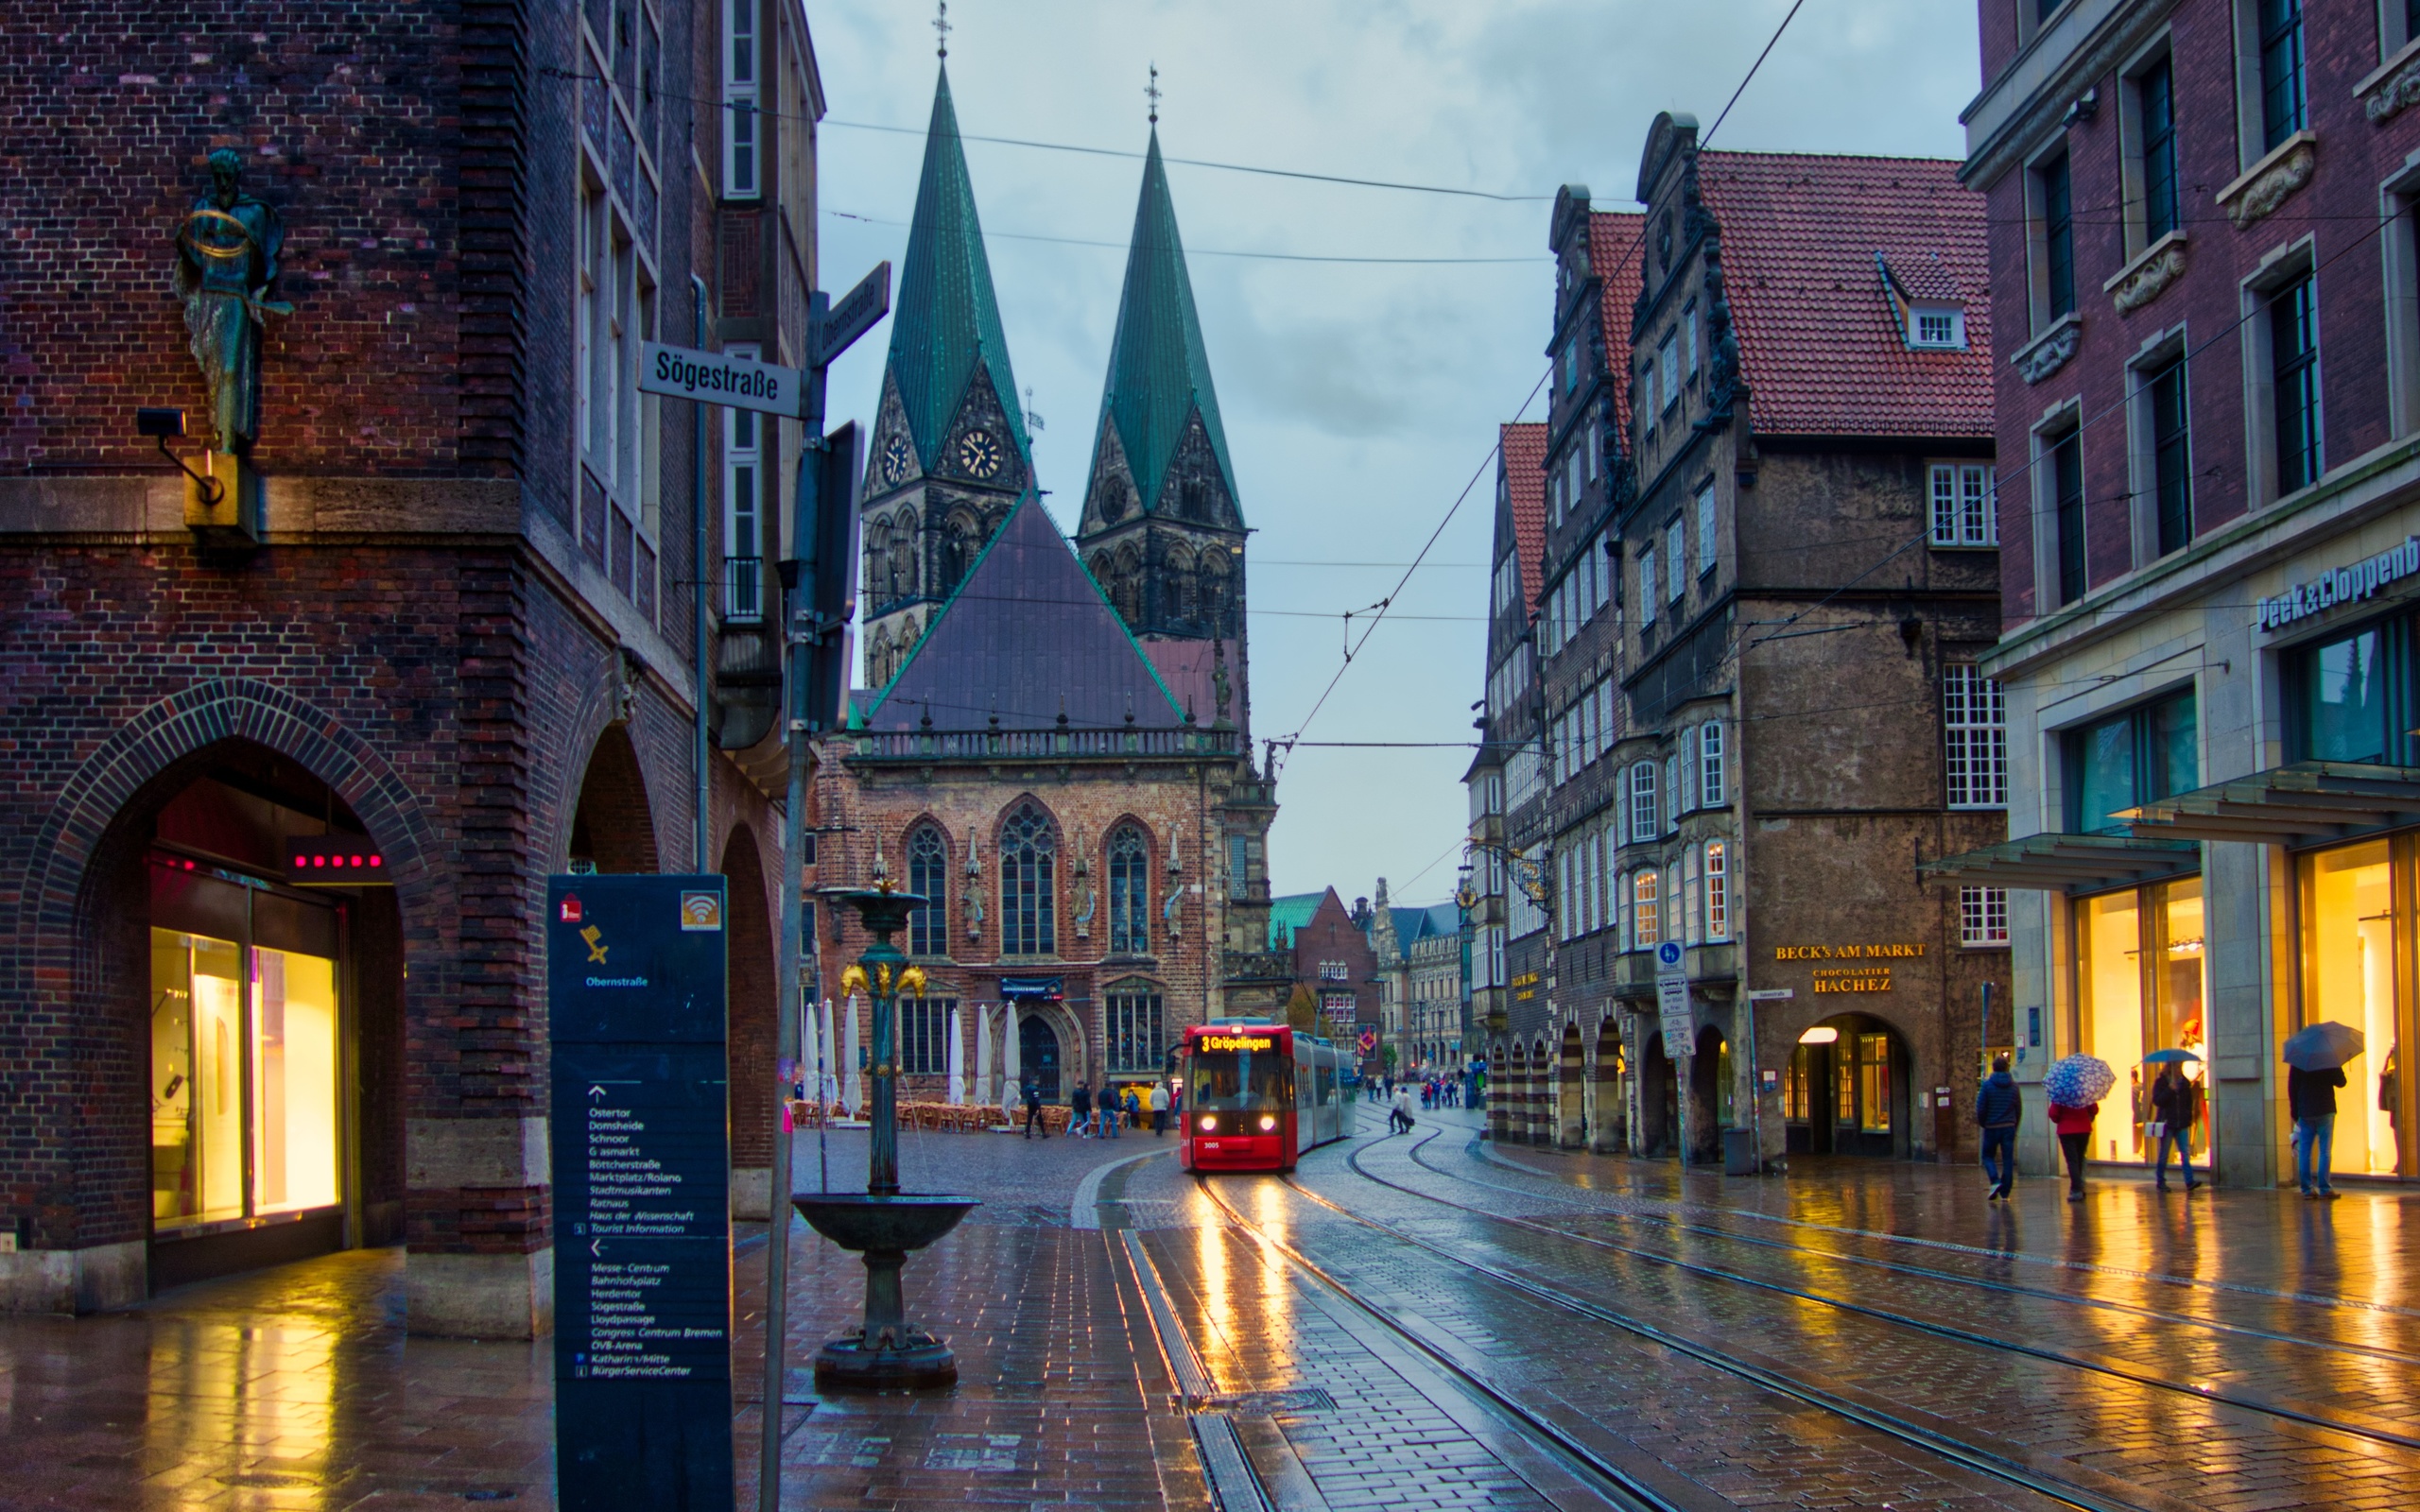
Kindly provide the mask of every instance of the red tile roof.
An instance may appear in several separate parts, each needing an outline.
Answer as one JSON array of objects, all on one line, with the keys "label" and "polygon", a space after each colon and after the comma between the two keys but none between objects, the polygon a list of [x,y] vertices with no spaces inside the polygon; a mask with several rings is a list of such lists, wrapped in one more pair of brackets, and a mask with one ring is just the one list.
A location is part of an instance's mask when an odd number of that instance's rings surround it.
[{"label": "red tile roof", "polygon": [[[1984,198],[1958,183],[1956,161],[1708,151],[1697,162],[1700,191],[1720,225],[1725,284],[1759,431],[1778,434],[1991,437],[1994,419]],[[1963,301],[1969,347],[1958,352],[1909,351],[1886,289],[1877,253],[1903,278],[1923,282],[1922,299],[1944,287]]]},{"label": "red tile roof", "polygon": [[1548,427],[1545,422],[1506,423],[1500,426],[1502,460],[1525,592],[1532,610],[1537,606],[1544,584],[1546,517],[1546,482],[1544,471]]},{"label": "red tile roof", "polygon": [[1627,366],[1634,307],[1641,289],[1643,264],[1638,246],[1646,217],[1642,212],[1590,212],[1589,247],[1591,268],[1600,276],[1600,312],[1605,353],[1612,369],[1618,426],[1628,436],[1631,419]]}]

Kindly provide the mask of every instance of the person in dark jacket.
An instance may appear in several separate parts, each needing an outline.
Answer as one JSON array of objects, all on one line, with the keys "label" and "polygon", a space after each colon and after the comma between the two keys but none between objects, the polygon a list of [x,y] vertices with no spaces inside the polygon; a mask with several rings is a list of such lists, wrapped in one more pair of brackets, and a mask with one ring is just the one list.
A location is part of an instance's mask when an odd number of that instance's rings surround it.
[{"label": "person in dark jacket", "polygon": [[1080,1138],[1091,1135],[1092,1092],[1088,1084],[1079,1081],[1070,1094],[1071,1116],[1069,1133]]},{"label": "person in dark jacket", "polygon": [[2082,1201],[2085,1198],[2084,1171],[2092,1131],[2099,1105],[2067,1106],[2053,1102],[2048,1109],[2069,1177],[2068,1201]]},{"label": "person in dark jacket", "polygon": [[1992,1183],[1988,1195],[1992,1201],[2010,1197],[2015,1172],[2015,1137],[2022,1115],[2022,1097],[2010,1072],[2007,1055],[1995,1056],[1992,1074],[1979,1089],[1975,1117],[1982,1131],[1981,1163]]},{"label": "person in dark jacket", "polygon": [[2331,1179],[2333,1123],[2336,1115],[2335,1090],[2347,1085],[2342,1067],[2312,1071],[2290,1066],[2287,1090],[2290,1115],[2293,1120],[2297,1182],[2303,1196],[2317,1200],[2336,1200]]},{"label": "person in dark jacket", "polygon": [[1043,1139],[1047,1140],[1047,1128],[1043,1117],[1043,1101],[1037,1081],[1028,1079],[1023,1084],[1022,1094],[1027,1116],[1024,1131],[1027,1139],[1032,1139],[1039,1127]]},{"label": "person in dark jacket", "polygon": [[2186,1192],[2195,1192],[2198,1185],[2191,1163],[2193,1130],[2200,1118],[2202,1091],[2198,1083],[2185,1075],[2179,1063],[2167,1063],[2150,1091],[2154,1119],[2161,1126],[2155,1168],[2156,1186],[2161,1193],[2169,1190],[2166,1174],[2170,1144],[2177,1150]]}]

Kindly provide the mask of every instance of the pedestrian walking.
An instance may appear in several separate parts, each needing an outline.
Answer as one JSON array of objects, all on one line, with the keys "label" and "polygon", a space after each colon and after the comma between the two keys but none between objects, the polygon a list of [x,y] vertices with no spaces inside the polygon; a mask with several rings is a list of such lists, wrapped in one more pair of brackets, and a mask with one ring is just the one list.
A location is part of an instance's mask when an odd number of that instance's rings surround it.
[{"label": "pedestrian walking", "polygon": [[2055,1102],[2048,1108],[2059,1142],[2069,1179],[2068,1201],[2083,1201],[2085,1195],[2083,1177],[2090,1138],[2100,1104],[2096,1102],[2075,1108]]},{"label": "pedestrian walking", "polygon": [[1166,1082],[1155,1082],[1150,1089],[1149,1100],[1154,1138],[1164,1135],[1170,1107],[1169,1092]]},{"label": "pedestrian walking", "polygon": [[2201,1087],[2184,1074],[2180,1063],[2171,1062],[2164,1066],[2151,1091],[2157,1152],[2155,1167],[2156,1189],[2162,1193],[2168,1191],[2167,1167],[2171,1144],[2178,1153],[2185,1189],[2189,1194],[2199,1187],[2191,1162],[2191,1137],[2201,1112]]},{"label": "pedestrian walking", "polygon": [[2303,1197],[2316,1200],[2337,1200],[2331,1178],[2333,1126],[2337,1111],[2335,1091],[2347,1085],[2342,1066],[2314,1070],[2290,1066],[2287,1090],[2293,1128],[2297,1183]]},{"label": "pedestrian walking", "polygon": [[1989,1200],[2005,1200],[2011,1195],[2015,1169],[2014,1154],[2016,1134],[2022,1116],[2022,1096],[2010,1072],[2008,1056],[1995,1056],[1992,1074],[1979,1089],[1975,1117],[1981,1129],[1981,1163],[1991,1183],[1988,1194]]},{"label": "pedestrian walking", "polygon": [[1115,1094],[1104,1079],[1097,1098],[1097,1121],[1103,1126],[1106,1137],[1114,1140],[1120,1137],[1120,1119],[1118,1102]]},{"label": "pedestrian walking", "polygon": [[1022,1085],[1022,1096],[1027,1115],[1024,1130],[1025,1137],[1029,1140],[1033,1138],[1039,1126],[1042,1139],[1047,1140],[1047,1129],[1043,1118],[1043,1100],[1037,1080],[1028,1079]]},{"label": "pedestrian walking", "polygon": [[1411,1113],[1412,1096],[1409,1083],[1398,1086],[1395,1090],[1390,1118],[1390,1133],[1409,1133],[1416,1125]]},{"label": "pedestrian walking", "polygon": [[1079,1080],[1070,1093],[1071,1117],[1068,1133],[1076,1138],[1089,1137],[1093,1131],[1091,1126],[1093,1101],[1091,1087]]}]

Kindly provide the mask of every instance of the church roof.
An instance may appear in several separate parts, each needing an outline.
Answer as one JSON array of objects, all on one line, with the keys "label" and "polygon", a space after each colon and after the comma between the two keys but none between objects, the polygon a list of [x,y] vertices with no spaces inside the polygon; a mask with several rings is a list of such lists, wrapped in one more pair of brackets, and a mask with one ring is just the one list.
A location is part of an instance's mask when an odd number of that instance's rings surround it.
[{"label": "church roof", "polygon": [[936,730],[981,730],[994,713],[1002,730],[1050,730],[1063,713],[1074,729],[1122,729],[1130,712],[1138,730],[1183,728],[1185,715],[1034,494],[1025,493],[862,719],[861,728],[889,731],[914,731],[928,714]]},{"label": "church roof", "polygon": [[922,172],[899,286],[888,359],[922,463],[930,468],[978,366],[987,369],[1015,443],[1029,463],[1030,454],[944,65],[937,85]]},{"label": "church roof", "polygon": [[1102,424],[1115,424],[1145,511],[1156,511],[1171,461],[1196,405],[1232,498],[1236,488],[1155,128],[1150,136],[1102,404]]}]

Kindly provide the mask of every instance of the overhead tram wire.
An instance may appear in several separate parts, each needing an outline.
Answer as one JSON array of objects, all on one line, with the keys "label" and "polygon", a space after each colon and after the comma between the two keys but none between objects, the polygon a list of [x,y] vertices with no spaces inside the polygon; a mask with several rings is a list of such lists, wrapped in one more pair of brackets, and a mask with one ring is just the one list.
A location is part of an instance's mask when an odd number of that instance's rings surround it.
[{"label": "overhead tram wire", "polygon": [[[1215,257],[1316,264],[1380,266],[1532,266],[1552,261],[1548,257],[1530,255],[1512,257],[1382,257],[1306,254],[1265,251],[1186,248],[1187,257]],[[1124,252],[1131,251],[1131,243],[990,230],[985,232],[985,240],[1001,239],[1100,249]],[[827,209],[822,214],[865,224],[905,228],[908,222]]]},{"label": "overhead tram wire", "polygon": [[[1357,641],[1351,644],[1344,661],[1291,736],[1272,743],[1290,750],[1300,744],[1302,733],[1315,718],[1387,614],[1392,604],[1436,542],[1501,449],[1501,427],[1472,478],[1457,497],[1391,593],[1381,602]],[[1712,126],[1698,138],[1701,147],[1713,137],[1769,57],[1806,0],[1794,0]],[[1639,227],[1621,252],[1607,265],[1610,268],[1624,266],[1643,243],[1647,229],[1644,215]],[[1513,415],[1515,424],[1552,376],[1551,364]]]},{"label": "overhead tram wire", "polygon": [[[1741,654],[1772,640],[1785,638],[1789,627],[1850,590],[1885,566],[1930,538],[1930,525],[1928,521],[1895,548],[1814,603],[1777,623],[1776,628],[1741,644]],[[2256,305],[2178,355],[2177,361],[2187,369],[2189,381],[2192,363],[2221,341],[2238,335],[2252,320],[2268,317],[2274,303],[2273,295],[2265,291]],[[2313,278],[2342,258],[2363,249],[2372,238],[2380,234],[2394,221],[2381,218],[2369,225],[2360,236],[2311,265],[2307,275]],[[2090,414],[2081,416],[2075,427],[2062,436],[2080,437],[2094,426],[2127,409],[2133,400],[2130,395],[2112,402]],[[2027,458],[2006,474],[1996,473],[1992,489],[1996,506],[2001,489],[2011,481],[2026,477],[2048,452]]]}]

